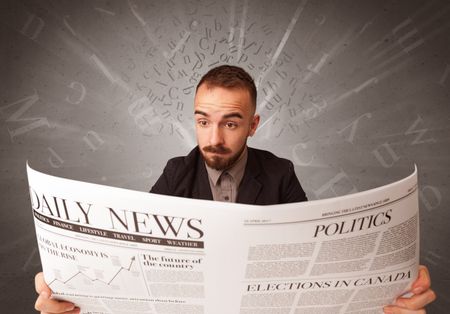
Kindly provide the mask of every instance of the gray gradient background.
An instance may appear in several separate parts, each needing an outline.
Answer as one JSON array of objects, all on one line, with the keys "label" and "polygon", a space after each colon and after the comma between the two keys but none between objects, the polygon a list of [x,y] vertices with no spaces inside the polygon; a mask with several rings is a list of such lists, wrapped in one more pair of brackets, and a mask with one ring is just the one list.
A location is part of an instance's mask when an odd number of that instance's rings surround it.
[{"label": "gray gradient background", "polygon": [[258,111],[262,117],[261,126],[249,145],[270,150],[295,162],[297,174],[310,199],[323,198],[368,189],[392,182],[411,173],[415,162],[419,169],[421,220],[421,262],[429,266],[438,299],[429,309],[429,313],[447,313],[450,306],[449,284],[450,152],[450,1],[142,1],[12,1],[1,1],[0,173],[1,183],[0,303],[7,313],[31,313],[34,305],[33,277],[40,267],[27,189],[25,161],[41,171],[68,178],[145,191],[156,181],[168,158],[187,153],[195,144],[192,109],[193,89],[201,75],[215,65],[226,63],[242,66],[254,76],[258,85]]}]

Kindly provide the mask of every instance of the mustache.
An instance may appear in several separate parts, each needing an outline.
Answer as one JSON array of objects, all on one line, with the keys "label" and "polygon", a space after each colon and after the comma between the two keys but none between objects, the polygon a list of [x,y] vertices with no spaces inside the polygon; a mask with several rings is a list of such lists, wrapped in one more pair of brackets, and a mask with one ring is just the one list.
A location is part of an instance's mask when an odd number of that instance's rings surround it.
[{"label": "mustache", "polygon": [[228,148],[222,145],[219,145],[215,146],[205,146],[203,149],[204,152],[214,153],[221,154],[231,153],[231,150]]}]

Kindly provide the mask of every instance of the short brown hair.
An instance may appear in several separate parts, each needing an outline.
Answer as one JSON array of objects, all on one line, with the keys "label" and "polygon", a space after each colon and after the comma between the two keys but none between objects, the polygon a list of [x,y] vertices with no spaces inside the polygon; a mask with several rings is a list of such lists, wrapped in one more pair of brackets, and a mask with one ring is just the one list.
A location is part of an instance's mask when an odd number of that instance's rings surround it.
[{"label": "short brown hair", "polygon": [[255,84],[253,78],[243,69],[239,67],[230,65],[221,65],[210,70],[201,78],[196,88],[196,92],[203,83],[210,87],[237,88],[248,90],[252,102],[256,109],[256,104],[257,92]]}]

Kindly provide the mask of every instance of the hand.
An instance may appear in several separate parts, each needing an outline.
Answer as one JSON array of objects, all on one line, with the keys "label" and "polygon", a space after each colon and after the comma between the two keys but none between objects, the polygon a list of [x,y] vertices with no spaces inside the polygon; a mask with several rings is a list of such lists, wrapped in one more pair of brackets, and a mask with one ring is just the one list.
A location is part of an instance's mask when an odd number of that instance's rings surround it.
[{"label": "hand", "polygon": [[384,313],[391,314],[425,314],[426,312],[424,307],[428,304],[432,302],[436,299],[435,293],[430,289],[431,283],[429,272],[426,266],[420,265],[418,277],[412,285],[411,291],[414,295],[410,298],[404,298],[400,297],[396,299],[395,305],[391,305],[384,307]]},{"label": "hand", "polygon": [[35,308],[37,311],[41,311],[41,314],[52,314],[59,313],[72,314],[76,314],[80,313],[80,309],[76,307],[73,303],[51,299],[50,298],[52,292],[48,286],[45,282],[44,277],[42,272],[35,275],[35,287],[36,291],[39,295],[37,299],[35,304]]}]

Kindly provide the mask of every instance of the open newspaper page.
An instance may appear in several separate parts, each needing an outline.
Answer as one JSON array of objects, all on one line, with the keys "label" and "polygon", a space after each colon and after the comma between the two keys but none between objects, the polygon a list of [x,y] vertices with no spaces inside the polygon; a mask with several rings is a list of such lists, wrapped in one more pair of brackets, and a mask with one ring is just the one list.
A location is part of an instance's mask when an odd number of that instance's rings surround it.
[{"label": "open newspaper page", "polygon": [[45,280],[54,293],[52,297],[72,301],[85,313],[188,313],[244,313],[248,314],[275,313],[382,313],[382,307],[406,291],[417,276],[419,251],[417,171],[405,179],[376,189],[337,198],[299,203],[265,206],[246,205],[166,196],[134,191],[54,177],[36,171],[28,167],[31,204]]}]

